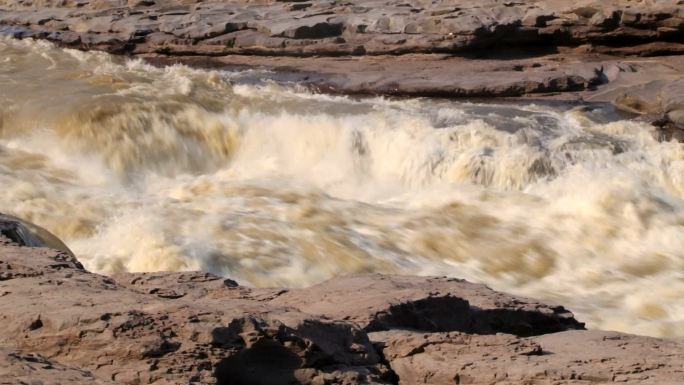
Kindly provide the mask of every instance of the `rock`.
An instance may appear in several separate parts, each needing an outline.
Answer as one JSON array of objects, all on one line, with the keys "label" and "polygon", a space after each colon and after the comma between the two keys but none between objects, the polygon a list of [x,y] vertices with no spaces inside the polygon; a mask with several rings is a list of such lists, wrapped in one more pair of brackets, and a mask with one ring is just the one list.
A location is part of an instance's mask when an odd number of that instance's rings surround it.
[{"label": "rock", "polygon": [[43,228],[29,222],[4,214],[0,214],[0,235],[22,246],[37,247],[49,247],[60,251],[75,259],[74,255],[64,243],[55,236]]},{"label": "rock", "polygon": [[652,121],[654,126],[658,129],[656,133],[659,139],[666,140],[676,139],[681,142],[684,137],[684,81],[676,68],[684,69],[684,59],[678,61],[674,61],[670,71],[655,76],[638,70],[627,74],[619,73],[618,78],[608,85],[604,91],[593,97],[596,101],[600,99],[611,101],[617,108],[636,114],[643,115]]},{"label": "rock", "polygon": [[214,329],[212,333],[214,346],[227,347],[240,346],[241,350],[236,354],[224,359],[217,364],[215,373],[219,383],[262,384],[290,384],[294,382],[315,383],[316,377],[356,377],[361,382],[384,383],[382,367],[372,367],[380,361],[366,334],[342,322],[305,319],[296,314],[289,314],[284,317],[280,314],[279,319],[266,319],[250,316],[233,320],[228,326]]},{"label": "rock", "polygon": [[[349,94],[455,97],[462,98],[527,97],[581,101],[585,100],[613,102],[620,108],[641,114],[645,105],[647,118],[655,123],[663,116],[668,120],[658,134],[664,139],[678,136],[684,118],[680,102],[670,103],[672,92],[663,90],[664,103],[639,94],[649,81],[678,81],[683,77],[684,67],[678,64],[684,54],[684,11],[680,0],[649,2],[583,0],[576,2],[537,0],[522,2],[487,0],[475,3],[464,0],[437,0],[429,2],[407,3],[399,0],[301,1],[291,2],[238,0],[229,2],[189,0],[180,4],[172,0],[138,1],[68,1],[0,0],[0,33],[18,38],[44,38],[72,48],[104,50],[111,53],[133,55],[157,62],[181,62],[196,66],[263,67],[275,70],[274,78],[286,81],[298,81],[317,90]],[[682,87],[679,83],[668,88],[678,95]],[[619,68],[636,67],[634,74]]]},{"label": "rock", "polygon": [[0,348],[0,385],[28,384],[37,385],[50,384],[73,385],[87,384],[100,385],[116,385],[116,383],[111,381],[95,377],[91,372],[62,365],[54,362],[36,354],[24,353]]},{"label": "rock", "polygon": [[[23,247],[14,243],[0,246],[0,266],[3,297],[0,303],[0,345],[24,352],[40,354],[65,365],[79,368],[96,376],[127,384],[152,382],[213,384],[218,383],[282,384],[286,378],[296,378],[302,383],[339,382],[385,384],[388,370],[381,363],[365,332],[346,321],[329,320],[270,303],[280,290],[254,290],[224,284],[224,279],[205,273],[122,274],[113,279],[88,273],[73,261],[65,260],[64,254],[48,249]],[[249,368],[261,368],[257,373],[245,372]],[[26,300],[35,311],[27,311]]]},{"label": "rock", "polygon": [[[243,0],[229,2],[189,0],[180,5],[172,0],[103,2],[72,1],[47,3],[34,1],[0,0],[0,25],[14,26],[49,34],[66,27],[81,40],[82,48],[92,48],[88,42],[99,41],[98,48],[110,51],[108,41],[130,43],[134,52],[145,53],[160,52],[161,47],[143,36],[164,31],[184,38],[179,44],[178,51],[200,54],[209,50],[223,54],[260,53],[274,55],[326,54],[335,56],[349,53],[342,47],[330,48],[326,39],[344,34],[354,45],[367,47],[367,54],[428,53],[436,51],[453,52],[511,46],[575,46],[585,44],[596,46],[630,46],[660,42],[662,53],[679,53],[684,52],[675,42],[682,40],[684,19],[678,0],[663,0],[657,3],[645,2],[584,0],[578,3],[536,0],[520,3],[485,0],[475,4],[465,0],[440,0],[412,5],[398,0],[353,0],[345,3],[322,1],[306,1],[290,2],[285,6],[275,1],[252,2]],[[207,40],[220,35],[247,29],[258,32],[265,37],[280,37],[309,40],[307,50],[288,44],[267,48],[243,39],[239,45],[207,47],[213,44]],[[395,34],[409,34],[414,38],[391,44],[373,44]],[[79,44],[74,34],[53,35],[53,39],[69,45]],[[116,24],[126,33],[111,28]],[[50,21],[60,23],[51,26]]]},{"label": "rock", "polygon": [[601,331],[588,331],[564,308],[496,292],[484,286],[452,278],[396,276],[370,274],[336,278],[306,289],[253,289],[240,286],[231,280],[203,272],[157,273],[127,273],[106,277],[87,272],[73,256],[50,248],[28,247],[21,238],[0,236],[0,379],[0,383],[125,384],[340,384],[554,383],[559,384],[628,381],[648,383],[674,383],[682,378],[684,341],[655,339]]},{"label": "rock", "polygon": [[286,19],[274,22],[263,28],[272,36],[277,36],[286,37],[292,39],[320,39],[337,36],[341,35],[344,28],[344,22],[340,19],[332,18],[328,15],[319,15],[294,20],[290,19]]},{"label": "rock", "polygon": [[273,302],[293,307],[305,313],[319,315],[332,319],[350,320],[368,332],[395,329],[411,329],[431,332],[458,331],[469,333],[488,334],[500,332],[526,336],[543,334],[573,329],[584,329],[583,324],[577,321],[570,312],[560,306],[555,307],[493,291],[488,287],[453,278],[439,277],[426,278],[406,276],[386,276],[378,274],[337,277],[306,289],[291,290],[277,297]]},{"label": "rock", "polygon": [[[389,60],[385,57],[368,56],[363,53],[366,48],[362,47],[361,56],[353,58],[331,58],[327,57],[307,58],[230,56],[222,57],[183,57],[182,62],[192,66],[222,67],[251,66],[272,70],[271,78],[276,81],[295,81],[319,90],[333,93],[408,96],[466,97],[517,97],[530,94],[565,93],[576,91],[584,92],[601,83],[602,74],[595,72],[596,68],[601,66],[601,62],[571,58],[561,62],[557,57],[542,59],[536,58],[503,61],[486,59],[468,59],[443,55],[406,55]],[[156,56],[146,58],[154,63],[162,65],[174,61]]]},{"label": "rock", "polygon": [[497,384],[541,383],[546,384],[631,383],[648,384],[679,383],[684,376],[684,368],[681,364],[684,359],[683,341],[672,341],[601,331],[569,331],[521,339],[506,334],[486,335],[475,335],[459,333],[433,333],[429,334],[401,331],[372,333],[371,338],[380,345],[387,361],[400,380],[398,384],[428,384],[435,385],[460,383]]}]

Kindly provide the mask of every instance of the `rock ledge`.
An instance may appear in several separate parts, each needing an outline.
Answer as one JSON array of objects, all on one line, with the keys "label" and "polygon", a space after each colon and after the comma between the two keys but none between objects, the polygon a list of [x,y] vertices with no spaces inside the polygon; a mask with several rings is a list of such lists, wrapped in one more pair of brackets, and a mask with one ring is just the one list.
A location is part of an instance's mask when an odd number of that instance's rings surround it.
[{"label": "rock ledge", "polygon": [[[0,234],[0,363],[0,384],[30,383],[91,384],[445,384],[462,383],[495,384],[531,383],[576,384],[616,382],[651,383],[680,383],[684,375],[684,341],[649,338],[604,331],[586,331],[567,309],[493,291],[485,286],[451,278],[396,276],[374,274],[339,277],[305,289],[251,289],[214,275],[199,272],[120,274],[111,278],[87,272],[69,252],[26,245],[27,238],[14,234],[12,239]],[[0,229],[24,227],[24,223],[12,217],[1,217]],[[46,237],[34,236],[31,242],[42,242]]]}]

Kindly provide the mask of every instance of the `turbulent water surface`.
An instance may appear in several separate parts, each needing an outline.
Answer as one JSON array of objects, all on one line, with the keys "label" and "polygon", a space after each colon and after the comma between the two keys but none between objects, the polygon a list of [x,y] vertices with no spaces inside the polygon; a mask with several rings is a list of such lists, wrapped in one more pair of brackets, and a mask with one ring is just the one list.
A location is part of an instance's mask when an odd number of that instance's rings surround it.
[{"label": "turbulent water surface", "polygon": [[257,81],[262,74],[203,71],[178,66],[161,69],[100,54],[58,49],[48,44],[0,39],[0,212],[16,215],[46,227],[64,240],[90,270],[101,272],[202,269],[235,278],[243,284],[305,286],[345,272],[382,272],[449,275],[486,283],[497,289],[566,305],[590,326],[653,335],[684,335],[684,153],[681,143],[654,141],[650,126],[627,120],[607,120],[605,112],[534,105],[489,105],[425,99],[397,100],[347,98],[313,94],[301,89]]}]

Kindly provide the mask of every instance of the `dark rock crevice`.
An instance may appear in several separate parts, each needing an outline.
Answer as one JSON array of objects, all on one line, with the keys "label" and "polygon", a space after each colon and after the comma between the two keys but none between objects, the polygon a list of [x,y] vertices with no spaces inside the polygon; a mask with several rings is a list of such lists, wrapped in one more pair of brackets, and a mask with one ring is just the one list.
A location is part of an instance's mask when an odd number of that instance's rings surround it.
[{"label": "dark rock crevice", "polygon": [[302,360],[294,353],[286,348],[281,344],[272,340],[264,339],[258,341],[249,348],[242,351],[233,356],[223,359],[216,365],[215,374],[218,385],[289,385],[297,382],[294,372],[302,366]]},{"label": "dark rock crevice", "polygon": [[214,347],[232,350],[234,354],[216,363],[215,374],[218,384],[235,385],[285,385],[295,383],[312,383],[317,378],[357,379],[375,383],[384,383],[386,369],[382,365],[366,334],[349,324],[312,319],[298,319],[289,326],[278,320],[271,320],[248,316],[240,319],[235,319],[226,327],[215,328],[212,332],[212,343]]},{"label": "dark rock crevice", "polygon": [[406,302],[390,306],[386,311],[382,311],[376,314],[364,329],[369,332],[384,331],[394,329],[408,329],[429,332],[444,332],[455,331],[473,334],[487,334],[506,333],[524,337],[544,334],[573,329],[584,329],[584,325],[571,317],[569,312],[561,307],[548,309],[544,312],[514,309],[482,309],[471,305],[465,300],[447,295],[443,297],[430,297],[411,302]]}]

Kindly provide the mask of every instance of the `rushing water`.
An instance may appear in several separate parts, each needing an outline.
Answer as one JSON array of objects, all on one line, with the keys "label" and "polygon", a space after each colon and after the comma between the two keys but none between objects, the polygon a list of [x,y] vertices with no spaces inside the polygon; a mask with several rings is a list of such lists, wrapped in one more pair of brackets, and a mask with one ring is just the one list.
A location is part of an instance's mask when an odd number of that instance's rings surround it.
[{"label": "rushing water", "polygon": [[590,326],[653,335],[684,335],[684,152],[681,144],[656,142],[648,125],[626,120],[607,122],[605,112],[531,105],[487,105],[423,99],[399,100],[346,98],[312,94],[301,89],[256,81],[264,74],[203,71],[177,66],[162,69],[101,54],[58,49],[46,43],[0,39],[0,211],[22,217],[48,228],[65,241],[89,269],[100,272],[201,269],[232,277],[245,284],[304,286],[347,272],[383,272],[449,275],[487,283],[494,288],[566,305]]}]

